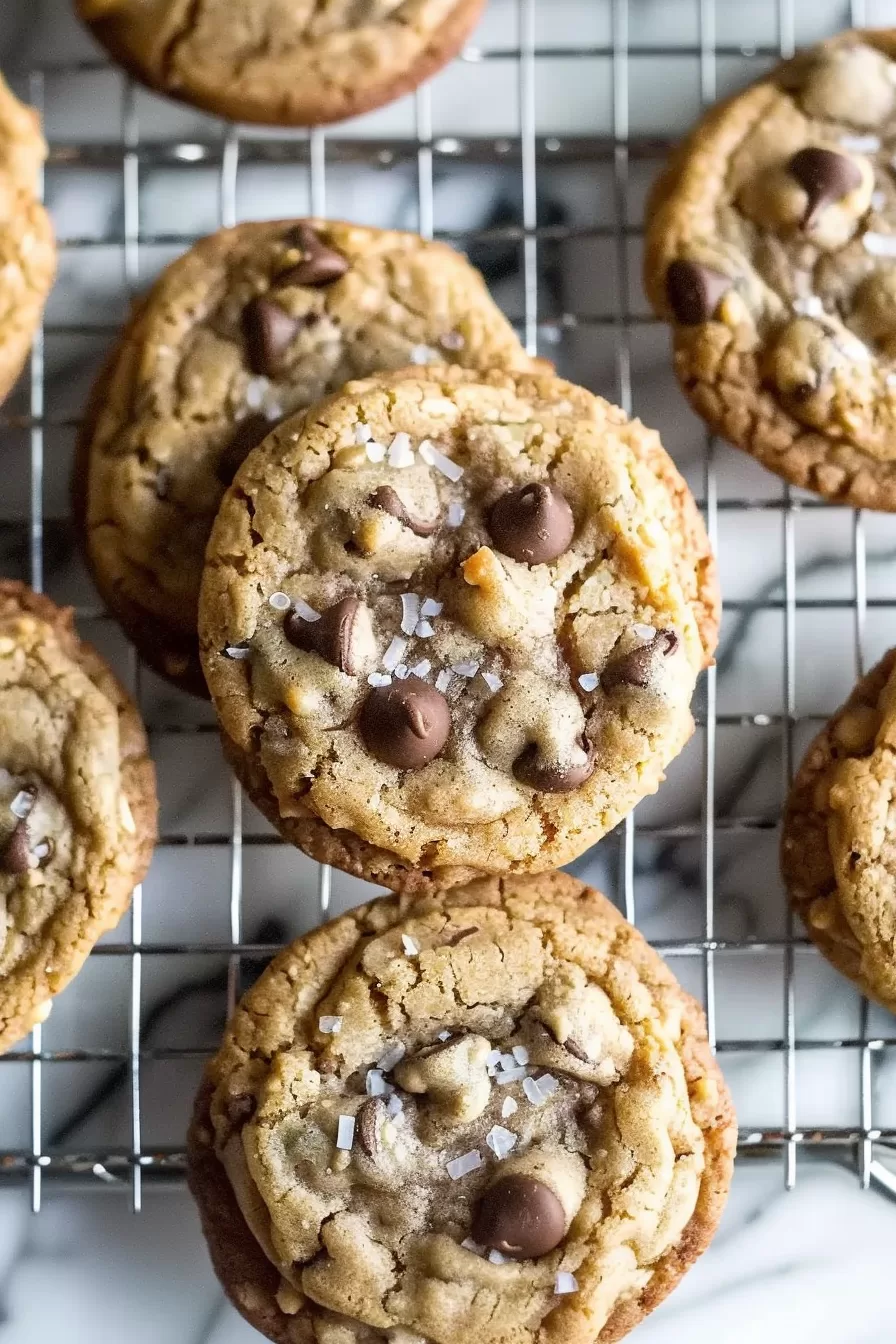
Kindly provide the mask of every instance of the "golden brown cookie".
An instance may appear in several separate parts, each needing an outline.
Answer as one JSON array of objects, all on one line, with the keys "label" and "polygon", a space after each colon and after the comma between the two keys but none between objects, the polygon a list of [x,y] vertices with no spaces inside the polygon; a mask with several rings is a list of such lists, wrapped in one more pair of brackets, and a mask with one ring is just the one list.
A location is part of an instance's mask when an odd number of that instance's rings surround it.
[{"label": "golden brown cookie", "polygon": [[204,549],[219,502],[241,461],[278,421],[353,378],[415,362],[448,361],[471,367],[533,368],[510,326],[491,299],[478,272],[449,247],[411,234],[318,220],[243,224],[205,239],[169,267],[136,310],[90,401],[75,476],[75,505],[92,573],[103,597],[149,664],[179,685],[205,694],[196,643],[196,612]]},{"label": "golden brown cookie", "polygon": [[146,875],[156,835],[155,776],[138,710],[98,654],[75,635],[71,613],[16,582],[0,579],[0,905],[3,909],[5,935],[0,958],[0,1051],[5,1050],[48,1014],[51,999],[70,982],[103,932],[115,926],[129,904],[132,888]]},{"label": "golden brown cookie", "polygon": [[155,90],[238,122],[309,126],[339,121],[362,114],[412,91],[456,55],[479,19],[485,0],[364,0],[325,0],[166,0],[75,0],[76,10],[101,44],[135,77]]},{"label": "golden brown cookie", "polygon": [[200,1088],[188,1142],[189,1177],[216,1270],[235,1307],[271,1341],[323,1344],[464,1344],[607,1344],[622,1337],[662,1300],[709,1243],[723,1209],[731,1174],[737,1130],[728,1091],[707,1044],[703,1014],[652,949],[604,897],[563,873],[478,881],[411,905],[396,898],[377,900],[305,936],[279,955],[242,1000]]},{"label": "golden brown cookie", "polygon": [[256,803],[287,838],[312,856],[401,891],[451,884],[482,872],[543,871],[578,857],[656,786],[693,729],[689,705],[697,674],[715,648],[718,612],[713,559],[694,503],[655,434],[584,390],[546,373],[470,372],[445,367],[384,375],[356,383],[279,426],[246,460],[225,497],[209,543],[199,616],[203,664],[231,762]]},{"label": "golden brown cookie", "polygon": [[655,311],[672,324],[676,372],[688,398],[711,427],[785,479],[835,500],[884,510],[896,510],[896,189],[891,162],[896,123],[896,29],[845,33],[782,64],[749,89],[710,111],[675,155],[656,186],[648,209],[645,284]]},{"label": "golden brown cookie", "polygon": [[50,219],[36,195],[46,149],[36,112],[17,100],[0,75],[0,401],[7,395],[22,369],[55,274],[56,254]]},{"label": "golden brown cookie", "polygon": [[896,1012],[896,883],[896,848],[893,841],[896,801],[896,650],[892,650],[857,685],[850,696],[810,746],[793,783],[785,811],[781,855],[783,877],[792,903],[811,937],[825,956],[868,995]]}]

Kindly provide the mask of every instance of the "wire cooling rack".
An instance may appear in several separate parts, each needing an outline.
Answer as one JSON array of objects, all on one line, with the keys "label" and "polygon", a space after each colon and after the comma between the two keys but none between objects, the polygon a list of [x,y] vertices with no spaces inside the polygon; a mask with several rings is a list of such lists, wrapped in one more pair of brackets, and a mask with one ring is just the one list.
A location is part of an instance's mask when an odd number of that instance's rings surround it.
[{"label": "wire cooling rack", "polygon": [[[512,257],[507,305],[527,346],[621,403],[657,422],[680,399],[667,383],[656,395],[638,352],[647,339],[656,360],[667,366],[666,333],[652,323],[639,292],[640,200],[669,143],[643,109],[662,92],[651,71],[687,87],[691,115],[810,38],[873,18],[860,0],[818,17],[818,7],[791,0],[743,5],[711,0],[670,0],[682,26],[668,41],[660,4],[644,0],[581,0],[581,39],[558,46],[551,25],[577,32],[574,0],[492,0],[485,40],[467,49],[450,72],[456,107],[479,99],[492,81],[501,92],[503,125],[495,135],[443,126],[433,85],[410,100],[411,130],[344,127],[279,136],[199,118],[199,128],[144,131],[147,96],[96,56],[29,61],[15,87],[49,115],[48,195],[60,232],[61,274],[88,290],[96,255],[115,253],[124,293],[138,292],[151,270],[195,241],[196,234],[146,208],[152,174],[176,170],[189,190],[214,190],[218,203],[208,227],[233,224],[246,213],[246,174],[282,173],[285,214],[293,213],[298,180],[312,214],[327,215],[332,183],[387,170],[413,183],[414,217],[400,221],[489,258],[502,250]],[[798,712],[797,631],[803,615],[849,623],[852,655],[841,689],[870,662],[868,620],[896,604],[870,580],[866,559],[869,518],[850,513],[843,577],[820,561],[815,586],[804,584],[797,524],[823,514],[842,528],[844,513],[783,486],[687,421],[681,444],[714,541],[729,518],[745,520],[778,550],[780,565],[753,593],[725,601],[730,635],[761,619],[774,622],[777,644],[768,705],[720,704],[718,669],[707,672],[697,703],[698,734],[692,747],[684,811],[639,809],[599,850],[596,863],[628,918],[644,925],[642,845],[661,869],[678,847],[691,847],[690,916],[680,931],[646,920],[646,932],[705,1004],[710,1035],[727,1071],[737,1061],[772,1060],[782,1067],[739,1135],[742,1155],[779,1156],[788,1188],[797,1181],[798,1157],[820,1154],[853,1164],[862,1183],[896,1191],[885,1160],[896,1130],[882,1126],[875,1111],[874,1067],[896,1044],[888,1017],[878,1031],[864,1002],[846,1030],[800,1030],[797,997],[800,965],[819,959],[782,909],[767,929],[729,930],[727,899],[716,899],[719,850],[733,838],[765,853],[764,879],[773,884],[775,818],[801,742],[825,714]],[[101,1010],[115,1029],[90,1044],[52,1036],[55,1017],[2,1061],[3,1070],[28,1071],[28,1089],[2,1090],[25,1114],[26,1140],[0,1142],[0,1180],[28,1183],[36,1212],[46,1182],[65,1179],[127,1191],[139,1211],[144,1183],[178,1183],[183,1177],[182,1142],[160,1142],[145,1121],[168,1101],[158,1066],[188,1064],[194,1081],[213,1040],[157,1043],[154,1025],[189,997],[176,988],[163,1002],[147,982],[155,965],[200,967],[199,987],[234,1005],[246,966],[256,968],[281,942],[245,934],[246,865],[256,849],[274,850],[277,838],[256,823],[236,784],[224,783],[209,714],[162,688],[130,653],[127,672],[147,719],[155,754],[163,755],[161,863],[166,890],[188,893],[201,864],[210,877],[217,918],[186,937],[178,919],[143,928],[154,904],[138,888],[128,920],[96,949],[78,982],[56,1004],[83,990],[94,965],[115,963],[114,991]],[[58,577],[57,557],[67,555],[55,443],[77,428],[61,376],[45,379],[50,343],[78,337],[95,344],[91,365],[114,338],[119,319],[54,314],[52,302],[22,386],[1,414],[0,429],[30,466],[24,492],[4,513],[3,532],[33,587],[75,600],[81,630],[105,647],[117,634],[82,578]],[[778,758],[777,805],[744,811],[723,800],[718,745],[732,731],[746,756],[759,736]],[[474,170],[480,183],[500,179],[512,208],[471,226],[439,227],[438,186],[458,171]],[[198,752],[227,794],[229,826],[190,820],[166,806],[166,787]],[[797,1096],[801,1062],[814,1056],[848,1063],[853,1112],[826,1124],[824,1108]],[[126,1142],[79,1140],[77,1124],[92,1104],[78,1089],[86,1072],[125,1096]],[[81,173],[115,180],[119,207],[99,233],[66,218],[66,182]],[[780,1006],[779,1026],[766,1029],[720,1009],[720,997],[756,971],[763,996]],[[573,217],[552,215],[539,188],[559,167],[594,188],[595,209]],[[559,70],[594,79],[603,111],[557,122]],[[89,137],[58,116],[60,99],[96,75],[113,94],[92,108]],[[339,875],[303,861],[298,888],[304,912],[326,918]],[[586,282],[613,294],[608,304],[581,305],[547,281],[575,257]],[[68,1086],[55,1084],[57,1070],[78,1097],[74,1121],[57,1124]],[[764,39],[751,41],[750,10]]]}]

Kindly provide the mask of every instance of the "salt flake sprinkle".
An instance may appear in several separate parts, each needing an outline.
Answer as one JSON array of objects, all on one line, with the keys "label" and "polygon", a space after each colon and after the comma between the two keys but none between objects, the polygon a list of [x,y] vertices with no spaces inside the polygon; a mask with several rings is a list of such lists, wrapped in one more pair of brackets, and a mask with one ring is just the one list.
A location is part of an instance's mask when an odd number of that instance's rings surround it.
[{"label": "salt flake sprinkle", "polygon": [[251,655],[251,650],[248,645],[233,645],[225,647],[224,652],[225,656],[232,660],[247,660]]},{"label": "salt flake sprinkle", "polygon": [[401,595],[402,611],[401,629],[404,634],[409,636],[413,634],[420,618],[420,598],[417,594],[408,592]]},{"label": "salt flake sprinkle", "polygon": [[389,1072],[405,1057],[406,1050],[405,1046],[400,1042],[396,1042],[389,1046],[377,1062],[378,1068],[385,1072]]},{"label": "salt flake sprinkle", "polygon": [[879,137],[874,135],[842,135],[839,140],[842,148],[855,153],[873,153],[879,151],[881,147],[881,141]]},{"label": "salt flake sprinkle", "polygon": [[392,677],[387,673],[372,672],[367,676],[367,683],[373,687],[384,687],[390,685],[392,681]]},{"label": "salt flake sprinkle", "polygon": [[435,684],[438,691],[443,692],[447,690],[453,679],[453,673],[448,669],[443,669],[438,673]]},{"label": "salt flake sprinkle", "polygon": [[406,432],[397,432],[394,437],[389,447],[387,458],[388,464],[394,468],[404,468],[412,466],[415,460],[410,437]]},{"label": "salt flake sprinkle", "polygon": [[394,676],[401,681],[407,679],[410,674],[410,670],[405,663],[400,663],[394,670]]},{"label": "salt flake sprinkle", "polygon": [[387,1104],[387,1111],[389,1116],[394,1119],[403,1113],[403,1103],[401,1099],[396,1093],[389,1097]]},{"label": "salt flake sprinkle", "polygon": [[444,1030],[438,1034],[438,1040],[443,1042],[451,1039],[451,1032],[447,1030]]},{"label": "salt flake sprinkle", "polygon": [[518,1140],[518,1136],[512,1132],[501,1126],[494,1126],[489,1132],[486,1138],[486,1143],[498,1160],[502,1160],[513,1150]]},{"label": "salt flake sprinkle", "polygon": [[369,460],[374,463],[380,463],[384,460],[386,453],[386,449],[384,445],[372,440],[366,443],[366,455]]},{"label": "salt flake sprinkle", "polygon": [[522,1045],[517,1045],[512,1048],[512,1055],[517,1065],[527,1065],[529,1062],[529,1052],[526,1046]]},{"label": "salt flake sprinkle", "polygon": [[409,353],[409,357],[412,363],[416,365],[426,365],[439,359],[438,352],[431,347],[424,344],[419,344],[412,347]]},{"label": "salt flake sprinkle", "polygon": [[422,659],[410,669],[410,674],[421,679],[425,678],[431,670],[432,664],[428,659]]},{"label": "salt flake sprinkle", "polygon": [[408,643],[407,639],[396,636],[392,640],[389,646],[383,656],[382,662],[384,667],[391,672],[395,670],[401,662],[407,648]]},{"label": "salt flake sprinkle", "polygon": [[18,819],[24,819],[28,817],[33,808],[35,800],[34,794],[27,790],[21,790],[15,796],[10,804],[10,810]]},{"label": "salt flake sprinkle", "polygon": [[506,1263],[508,1258],[500,1252],[494,1249],[491,1249],[488,1254],[488,1258],[489,1262],[495,1265],[502,1265]]},{"label": "salt flake sprinkle", "polygon": [[340,1016],[322,1016],[319,1020],[319,1029],[324,1034],[337,1034],[341,1031],[344,1019]]},{"label": "salt flake sprinkle", "polygon": [[421,458],[426,464],[431,466],[449,479],[454,482],[458,481],[463,475],[463,468],[445,455],[428,439],[423,439],[420,444],[418,450]]},{"label": "salt flake sprinkle", "polygon": [[461,1247],[466,1250],[481,1257],[484,1253],[484,1247],[477,1243],[471,1238],[467,1238],[461,1243]]},{"label": "salt flake sprinkle", "polygon": [[501,1113],[502,1119],[507,1119],[517,1112],[518,1108],[518,1104],[514,1098],[508,1096],[503,1103]]},{"label": "salt flake sprinkle", "polygon": [[449,503],[447,514],[447,521],[449,527],[456,528],[464,521],[466,511],[464,506],[456,500]]},{"label": "salt flake sprinkle", "polygon": [[278,591],[270,594],[268,598],[268,604],[274,609],[278,611],[285,611],[289,609],[292,604],[288,594]]},{"label": "salt flake sprinkle", "polygon": [[483,671],[481,675],[486,684],[493,693],[498,692],[503,686],[503,681],[494,673]]},{"label": "salt flake sprinkle", "polygon": [[538,1079],[527,1078],[523,1083],[523,1089],[529,1102],[538,1107],[542,1106],[557,1089],[559,1085],[554,1077],[547,1074]]},{"label": "salt flake sprinkle", "polygon": [[555,1295],[566,1295],[578,1292],[578,1284],[574,1275],[567,1271],[559,1271],[556,1276],[554,1289]]},{"label": "salt flake sprinkle", "polygon": [[502,1057],[502,1052],[494,1048],[487,1056],[485,1061],[488,1073],[493,1074],[496,1072]]},{"label": "salt flake sprinkle", "polygon": [[426,598],[422,603],[420,610],[420,614],[423,618],[436,617],[440,615],[443,609],[443,604],[435,599],[431,598]]},{"label": "salt flake sprinkle", "polygon": [[816,295],[811,295],[794,299],[792,306],[795,312],[799,315],[811,318],[823,316],[824,312],[824,307],[821,299]]},{"label": "salt flake sprinkle", "polygon": [[428,620],[420,620],[417,625],[414,632],[417,637],[422,638],[431,638],[435,632],[433,627]]},{"label": "salt flake sprinkle", "polygon": [[405,954],[409,957],[413,957],[419,955],[420,949],[419,945],[414,938],[406,934],[402,934],[402,944]]},{"label": "salt flake sprinkle", "polygon": [[372,440],[373,436],[370,426],[361,422],[357,422],[354,426],[353,431],[354,442],[359,445],[365,444]]},{"label": "salt flake sprinkle", "polygon": [[316,621],[320,619],[320,613],[318,612],[301,599],[297,599],[295,603],[295,609],[300,618],[306,621]]},{"label": "salt flake sprinkle", "polygon": [[580,687],[587,692],[591,692],[595,690],[599,681],[599,675],[595,672],[588,672],[580,675],[577,680]]},{"label": "salt flake sprinkle", "polygon": [[534,1081],[527,1077],[527,1071],[526,1067],[521,1066],[519,1067],[499,1072],[496,1077],[496,1081],[499,1086],[507,1086],[515,1082],[523,1080],[524,1091],[527,1083]]},{"label": "salt flake sprinkle", "polygon": [[484,1164],[479,1150],[472,1150],[446,1164],[446,1170],[452,1180],[458,1180],[476,1170]]},{"label": "salt flake sprinkle", "polygon": [[479,671],[480,666],[478,662],[471,661],[459,662],[451,665],[451,671],[457,675],[467,679],[471,679],[476,676]]},{"label": "salt flake sprinkle", "polygon": [[365,1089],[368,1096],[375,1097],[390,1096],[394,1090],[391,1084],[387,1082],[381,1069],[371,1069],[367,1071],[365,1082]]},{"label": "salt flake sprinkle", "polygon": [[338,1122],[336,1148],[343,1151],[351,1151],[353,1146],[356,1122],[354,1116],[340,1115]]}]

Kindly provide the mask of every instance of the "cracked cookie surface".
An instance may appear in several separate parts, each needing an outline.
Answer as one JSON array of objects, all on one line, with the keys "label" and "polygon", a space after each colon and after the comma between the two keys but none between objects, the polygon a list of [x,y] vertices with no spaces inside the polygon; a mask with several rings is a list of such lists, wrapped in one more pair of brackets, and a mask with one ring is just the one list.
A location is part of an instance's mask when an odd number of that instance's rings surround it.
[{"label": "cracked cookie surface", "polygon": [[135,312],[110,363],[95,389],[82,435],[75,479],[75,505],[93,574],[102,595],[148,662],[169,679],[200,694],[205,691],[196,645],[196,613],[204,550],[219,501],[242,460],[275,423],[353,378],[419,361],[455,362],[472,367],[532,367],[512,329],[489,296],[481,276],[454,250],[412,234],[325,221],[245,223],[208,237],[168,267]]},{"label": "cracked cookie surface", "polygon": [[447,367],[386,375],[359,382],[279,426],[245,461],[221,507],[208,548],[199,617],[203,663],[229,757],[254,800],[287,838],[313,856],[399,890],[446,884],[480,872],[547,869],[571,861],[653,789],[692,731],[690,700],[698,672],[715,647],[718,614],[714,564],[696,506],[655,434],[591,394],[548,374],[477,373]]},{"label": "cracked cookie surface", "polygon": [[457,54],[478,20],[485,0],[292,0],[75,0],[76,10],[100,42],[129,72],[153,89],[236,121],[308,126],[338,121],[372,110],[416,88]]},{"label": "cracked cookie surface", "polygon": [[781,855],[782,872],[791,901],[820,951],[868,995],[896,1012],[896,900],[893,893],[896,874],[896,650],[892,650],[857,685],[850,696],[810,746],[796,776],[785,810]]},{"label": "cracked cookie surface", "polygon": [[377,900],[307,935],[277,956],[240,1004],[199,1093],[188,1144],[190,1181],[216,1270],[234,1304],[255,1327],[280,1344],[457,1344],[474,1337],[486,1344],[604,1344],[624,1336],[664,1297],[707,1245],[718,1222],[730,1180],[736,1133],[730,1098],[707,1044],[703,1015],[651,948],[603,897],[563,873],[483,880],[410,905],[396,898]]},{"label": "cracked cookie surface", "polygon": [[782,64],[754,86],[709,112],[674,157],[655,187],[649,209],[644,283],[656,313],[672,323],[676,373],[691,403],[711,427],[784,478],[834,500],[883,510],[896,510],[896,188],[891,165],[896,142],[896,29],[845,33]]},{"label": "cracked cookie surface", "polygon": [[98,654],[75,636],[71,613],[14,581],[0,580],[0,903],[3,937],[0,947],[0,1051],[9,1047],[48,1013],[51,999],[71,980],[102,933],[115,926],[129,904],[131,892],[148,867],[156,834],[155,777],[138,711]]},{"label": "cracked cookie surface", "polygon": [[46,151],[37,113],[17,100],[0,75],[0,400],[6,396],[22,369],[55,274],[56,254],[50,218],[37,197],[38,183]]}]

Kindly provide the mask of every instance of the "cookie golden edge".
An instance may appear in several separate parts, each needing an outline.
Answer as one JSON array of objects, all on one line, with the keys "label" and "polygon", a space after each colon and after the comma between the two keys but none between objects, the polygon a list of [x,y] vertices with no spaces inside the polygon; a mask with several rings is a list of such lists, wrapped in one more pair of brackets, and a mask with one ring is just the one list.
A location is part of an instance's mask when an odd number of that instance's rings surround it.
[{"label": "cookie golden edge", "polygon": [[712,107],[674,152],[650,191],[645,212],[646,228],[643,276],[645,291],[656,316],[670,326],[675,373],[686,399],[711,430],[750,455],[781,479],[838,503],[884,511],[896,511],[896,463],[877,460],[850,445],[836,441],[794,419],[763,384],[756,352],[738,351],[733,333],[718,321],[691,328],[677,325],[665,294],[665,276],[668,265],[683,253],[700,207],[700,165],[727,157],[726,140],[736,146],[753,120],[762,115],[771,92],[770,79],[799,67],[816,51],[861,41],[896,59],[896,29],[852,29],[816,45],[774,68],[752,85]]},{"label": "cookie golden edge", "polygon": [[[679,1242],[661,1258],[644,1290],[635,1298],[619,1304],[593,1344],[611,1344],[623,1338],[666,1298],[711,1242],[725,1206],[732,1177],[737,1137],[737,1123],[730,1094],[708,1041],[704,1014],[698,1003],[681,988],[662,959],[602,894],[561,871],[531,876],[480,879],[470,885],[442,893],[433,900],[436,907],[458,904],[501,904],[505,890],[535,889],[546,903],[581,914],[584,904],[590,919],[612,930],[616,945],[624,944],[623,955],[654,983],[676,992],[682,1008],[681,1056],[688,1085],[693,1117],[703,1135],[707,1155],[696,1208]],[[232,1304],[249,1323],[277,1344],[295,1344],[303,1337],[300,1317],[283,1314],[275,1298],[281,1276],[261,1250],[242,1215],[223,1168],[215,1153],[209,1105],[216,1085],[214,1059],[209,1063],[197,1094],[187,1140],[187,1176],[216,1274]],[[289,961],[293,945],[275,958],[265,976]],[[378,904],[376,900],[342,918],[361,919]],[[698,1091],[713,1100],[695,1100]]]},{"label": "cookie golden edge", "polygon": [[791,907],[801,920],[811,941],[828,961],[867,996],[892,1011],[896,1011],[896,996],[888,997],[863,968],[863,951],[838,901],[828,908],[831,917],[824,927],[809,918],[810,906],[821,896],[837,894],[837,881],[828,839],[828,808],[818,806],[816,790],[835,762],[850,756],[850,751],[835,751],[834,736],[844,717],[867,706],[875,706],[896,665],[896,651],[894,647],[856,685],[848,698],[810,743],[795,776],[785,804],[780,847],[781,874]]},{"label": "cookie golden edge", "polygon": [[133,888],[146,876],[156,843],[158,810],[155,769],[150,756],[144,725],[134,702],[98,652],[76,634],[72,609],[59,607],[52,600],[16,580],[0,579],[0,621],[28,614],[52,629],[61,648],[117,709],[123,791],[132,812],[134,832],[119,881],[109,884],[101,900],[85,910],[85,919],[75,940],[60,938],[59,917],[55,917],[43,939],[53,939],[55,968],[51,983],[37,956],[0,981],[0,1053],[4,1053],[43,1018],[45,1005],[74,979],[101,935],[114,927],[130,905]]},{"label": "cookie golden edge", "polygon": [[234,93],[226,87],[202,90],[173,87],[163,79],[156,79],[148,66],[134,57],[128,42],[119,35],[119,22],[114,16],[90,18],[87,0],[76,0],[76,11],[81,21],[115,62],[133,78],[155,93],[235,122],[288,127],[310,127],[333,124],[371,112],[413,92],[457,56],[479,21],[487,0],[459,0],[454,9],[412,65],[386,79],[367,84],[360,80],[338,92],[331,90],[329,97],[305,98],[298,92],[288,108],[278,107],[265,97],[252,98]]}]

